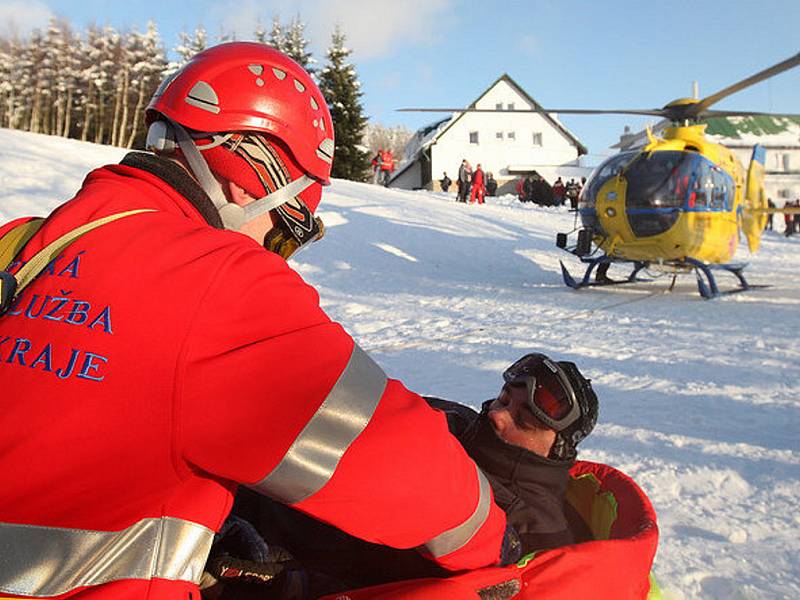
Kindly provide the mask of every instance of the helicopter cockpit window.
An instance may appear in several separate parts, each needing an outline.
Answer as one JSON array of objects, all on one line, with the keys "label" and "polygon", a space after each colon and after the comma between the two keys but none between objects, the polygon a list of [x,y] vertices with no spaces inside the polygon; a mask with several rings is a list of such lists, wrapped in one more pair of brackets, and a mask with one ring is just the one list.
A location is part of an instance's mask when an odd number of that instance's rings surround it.
[{"label": "helicopter cockpit window", "polygon": [[589,178],[579,196],[579,211],[583,225],[601,235],[606,235],[596,213],[595,208],[597,194],[602,185],[610,179],[622,173],[626,165],[638,154],[634,151],[627,151],[614,155],[598,166]]},{"label": "helicopter cockpit window", "polygon": [[640,154],[623,173],[627,183],[626,199],[628,208],[680,208],[683,204],[691,176],[694,154],[675,151],[661,151],[648,154]]},{"label": "helicopter cockpit window", "polygon": [[666,231],[676,222],[689,190],[696,154],[677,151],[660,151],[649,153],[641,153],[626,169],[623,174],[627,182],[626,199],[626,211],[631,228],[636,235],[643,237],[657,235]]},{"label": "helicopter cockpit window", "polygon": [[611,157],[604,162],[600,164],[587,181],[580,199],[580,208],[587,208],[595,206],[597,193],[602,185],[612,177],[619,175],[623,171],[625,167],[637,154],[637,152],[622,152]]}]

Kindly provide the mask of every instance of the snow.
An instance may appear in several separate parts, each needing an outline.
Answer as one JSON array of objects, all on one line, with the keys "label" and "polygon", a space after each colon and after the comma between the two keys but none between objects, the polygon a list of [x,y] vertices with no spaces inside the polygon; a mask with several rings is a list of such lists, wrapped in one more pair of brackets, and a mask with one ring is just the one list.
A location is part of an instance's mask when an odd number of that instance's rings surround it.
[{"label": "snow", "polygon": [[[320,291],[322,304],[392,376],[415,390],[476,405],[499,391],[501,370],[525,352],[537,350],[576,362],[592,379],[601,401],[600,424],[582,445],[581,458],[605,462],[630,474],[647,492],[658,512],[661,536],[654,572],[669,598],[771,598],[800,596],[800,402],[797,392],[800,375],[800,279],[797,275],[800,239],[767,232],[759,254],[736,257],[750,261],[749,280],[773,287],[710,301],[700,300],[692,276],[681,279],[671,293],[667,277],[633,288],[572,291],[561,283],[559,258],[577,274],[579,265],[554,247],[555,232],[571,230],[574,220],[566,211],[521,205],[512,197],[489,198],[485,206],[462,205],[446,194],[400,191],[336,180],[324,195],[320,213],[327,225],[325,240],[299,255],[294,267]],[[121,159],[124,150],[0,129],[0,221],[27,214],[45,214],[75,192],[89,168]]]}]

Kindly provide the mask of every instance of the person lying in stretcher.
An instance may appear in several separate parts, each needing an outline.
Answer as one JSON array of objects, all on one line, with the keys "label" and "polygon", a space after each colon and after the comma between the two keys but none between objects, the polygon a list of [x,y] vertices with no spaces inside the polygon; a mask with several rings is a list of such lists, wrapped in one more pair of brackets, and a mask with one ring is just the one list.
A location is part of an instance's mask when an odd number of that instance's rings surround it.
[{"label": "person lying in stretcher", "polygon": [[[450,430],[489,479],[496,503],[506,512],[509,526],[516,530],[516,557],[592,539],[587,527],[565,496],[570,468],[576,460],[578,443],[592,432],[598,417],[598,399],[589,382],[572,362],[554,361],[540,353],[525,355],[505,370],[500,395],[483,403],[480,413],[459,403],[426,396],[429,406],[444,413]],[[413,550],[401,550],[368,543],[242,487],[231,515],[217,538],[205,570],[203,597],[212,600],[258,598],[312,598],[345,590],[413,578],[444,576],[448,574]]]}]

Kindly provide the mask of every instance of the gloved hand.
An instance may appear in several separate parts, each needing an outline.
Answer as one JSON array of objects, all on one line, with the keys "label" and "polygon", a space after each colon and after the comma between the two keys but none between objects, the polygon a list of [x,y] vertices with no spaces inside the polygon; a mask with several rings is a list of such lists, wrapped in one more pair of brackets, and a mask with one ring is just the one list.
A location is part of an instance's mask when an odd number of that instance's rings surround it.
[{"label": "gloved hand", "polygon": [[279,547],[268,547],[256,530],[248,521],[232,515],[228,518],[215,538],[200,584],[204,600],[268,600],[273,599],[302,600],[307,597],[307,578],[301,567],[287,551]]}]

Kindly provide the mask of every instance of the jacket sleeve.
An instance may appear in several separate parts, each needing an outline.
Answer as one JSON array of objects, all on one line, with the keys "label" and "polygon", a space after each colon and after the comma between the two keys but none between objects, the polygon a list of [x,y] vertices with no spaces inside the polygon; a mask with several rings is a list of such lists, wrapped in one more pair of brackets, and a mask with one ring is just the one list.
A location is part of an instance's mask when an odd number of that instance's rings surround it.
[{"label": "jacket sleeve", "polygon": [[416,548],[447,569],[469,569],[498,563],[505,526],[505,514],[495,505],[487,479],[448,431],[446,418],[401,384],[387,376],[338,324],[332,322],[319,307],[317,293],[280,259],[256,247],[236,254],[207,294],[189,336],[179,374],[180,442],[184,459],[194,468],[243,484],[367,541],[399,548]]}]

